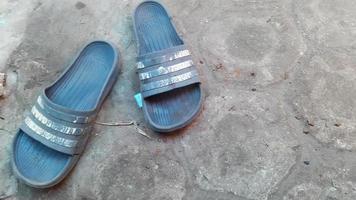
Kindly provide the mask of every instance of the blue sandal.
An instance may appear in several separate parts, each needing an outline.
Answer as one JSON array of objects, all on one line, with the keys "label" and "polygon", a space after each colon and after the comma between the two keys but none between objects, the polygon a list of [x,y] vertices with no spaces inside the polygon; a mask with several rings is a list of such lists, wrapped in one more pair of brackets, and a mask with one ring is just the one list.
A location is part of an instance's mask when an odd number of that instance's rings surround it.
[{"label": "blue sandal", "polygon": [[30,186],[38,188],[45,188],[50,187],[60,182],[69,172],[77,162],[84,149],[89,137],[96,116],[105,98],[113,87],[118,75],[118,52],[112,44],[104,41],[94,41],[85,46],[67,69],[58,80],[44,90],[38,98],[36,103],[32,108],[30,114],[26,116],[15,137],[13,144],[12,166],[17,177]]},{"label": "blue sandal", "polygon": [[145,118],[153,130],[160,132],[170,132],[183,127],[190,123],[198,114],[202,105],[202,94],[198,72],[193,62],[189,51],[182,40],[178,35],[165,8],[160,3],[153,1],[145,1],[138,6],[134,13],[134,27],[138,44],[139,54],[137,64],[143,101],[143,110]]}]

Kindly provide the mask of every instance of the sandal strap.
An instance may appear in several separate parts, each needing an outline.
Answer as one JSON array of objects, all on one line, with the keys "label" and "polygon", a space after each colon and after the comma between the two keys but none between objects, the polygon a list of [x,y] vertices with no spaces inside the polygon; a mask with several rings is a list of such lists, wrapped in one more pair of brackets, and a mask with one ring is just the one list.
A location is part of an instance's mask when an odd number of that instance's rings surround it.
[{"label": "sandal strap", "polygon": [[169,91],[178,88],[184,87],[196,83],[200,83],[199,76],[197,69],[192,60],[189,50],[184,45],[180,45],[172,48],[145,55],[138,58],[139,59],[138,66],[138,70],[141,86],[141,93],[144,98]]},{"label": "sandal strap", "polygon": [[45,92],[43,92],[37,99],[36,105],[44,110],[55,118],[65,121],[73,123],[88,123],[92,122],[95,118],[97,113],[96,110],[92,111],[77,111],[66,108],[56,104],[49,99],[45,94]]},{"label": "sandal strap", "polygon": [[92,129],[92,123],[76,123],[64,120],[53,116],[53,110],[49,110],[47,106],[41,106],[41,102],[37,102],[32,108],[30,114],[26,117],[24,121],[20,127],[26,134],[50,148],[58,151],[64,153],[72,155],[79,154],[84,150],[84,145],[90,134],[89,134]]}]

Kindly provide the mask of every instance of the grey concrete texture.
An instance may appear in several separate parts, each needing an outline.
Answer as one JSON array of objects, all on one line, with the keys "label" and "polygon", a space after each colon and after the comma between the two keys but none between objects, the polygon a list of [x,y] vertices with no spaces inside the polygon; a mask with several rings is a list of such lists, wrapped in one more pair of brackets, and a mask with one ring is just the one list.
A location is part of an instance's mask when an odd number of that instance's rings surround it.
[{"label": "grey concrete texture", "polygon": [[[138,80],[135,68],[136,44],[133,32],[131,13],[140,1],[88,0],[75,1],[13,0],[0,0],[0,71],[8,74],[5,95],[0,101],[0,199],[69,199],[220,200],[352,200],[356,198],[356,93],[356,1],[352,0],[219,0],[198,0],[162,1],[171,14],[178,31],[190,48],[201,74],[205,96],[203,111],[191,125],[169,136],[156,134],[147,129],[141,111],[135,104],[133,96],[138,89]],[[42,190],[33,189],[16,180],[10,169],[11,141],[26,111],[31,107],[40,91],[58,76],[82,45],[93,39],[106,39],[115,43],[121,51],[123,64],[119,79],[99,115],[99,121],[108,122],[136,120],[141,128],[151,135],[151,139],[138,134],[134,127],[116,127],[96,126],[86,150],[76,167],[62,183],[50,189]]]}]

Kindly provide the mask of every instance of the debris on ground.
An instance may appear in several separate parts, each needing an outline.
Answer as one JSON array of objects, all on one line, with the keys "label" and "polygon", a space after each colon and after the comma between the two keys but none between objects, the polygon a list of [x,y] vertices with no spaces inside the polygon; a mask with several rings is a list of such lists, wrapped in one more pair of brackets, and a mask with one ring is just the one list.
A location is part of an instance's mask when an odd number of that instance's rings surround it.
[{"label": "debris on ground", "polygon": [[239,68],[237,68],[235,69],[233,74],[235,78],[236,78],[240,77],[241,71]]},{"label": "debris on ground", "polygon": [[234,106],[233,106],[229,108],[228,111],[236,111],[236,107]]},{"label": "debris on ground", "polygon": [[334,126],[339,127],[341,126],[341,123],[335,123]]},{"label": "debris on ground", "polygon": [[6,74],[4,73],[0,73],[0,97],[2,97],[5,93],[6,76]]},{"label": "debris on ground", "polygon": [[153,138],[140,128],[139,127],[136,121],[122,121],[120,122],[95,122],[96,124],[106,126],[134,126],[137,132],[142,135],[150,139],[151,139]]},{"label": "debris on ground", "polygon": [[307,119],[307,123],[306,121],[307,125],[311,126],[314,126],[314,123],[312,121],[308,120]]},{"label": "debris on ground", "polygon": [[214,67],[212,71],[217,71],[224,68],[223,64],[221,63],[214,65]]}]

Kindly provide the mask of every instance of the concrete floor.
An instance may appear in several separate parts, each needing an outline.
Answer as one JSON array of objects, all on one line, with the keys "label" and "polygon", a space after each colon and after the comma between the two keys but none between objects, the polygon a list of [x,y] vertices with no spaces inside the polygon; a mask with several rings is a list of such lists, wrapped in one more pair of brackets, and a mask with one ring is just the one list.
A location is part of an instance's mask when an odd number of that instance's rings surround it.
[{"label": "concrete floor", "polygon": [[36,190],[17,182],[10,169],[10,144],[25,111],[31,107],[40,91],[57,77],[84,43],[93,39],[106,39],[116,43],[122,53],[123,65],[118,81],[100,113],[99,121],[137,120],[145,130],[142,113],[135,104],[133,96],[138,89],[138,79],[135,70],[136,42],[133,34],[131,13],[140,1],[118,0],[45,1],[41,0],[0,0],[0,71],[8,74],[6,97],[0,100],[0,193],[0,199],[50,199],[193,200],[267,200],[352,200],[356,199],[356,57],[356,1],[352,0],[197,0],[163,1],[172,16],[179,32],[192,51],[203,80],[205,99],[203,112],[192,125],[170,136],[161,136],[146,130],[154,138],[150,139],[137,133],[133,127],[112,127],[96,126],[86,151],[73,171],[60,185],[48,190]]}]

